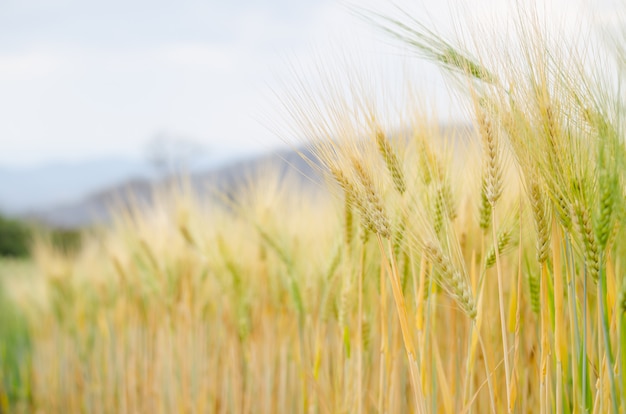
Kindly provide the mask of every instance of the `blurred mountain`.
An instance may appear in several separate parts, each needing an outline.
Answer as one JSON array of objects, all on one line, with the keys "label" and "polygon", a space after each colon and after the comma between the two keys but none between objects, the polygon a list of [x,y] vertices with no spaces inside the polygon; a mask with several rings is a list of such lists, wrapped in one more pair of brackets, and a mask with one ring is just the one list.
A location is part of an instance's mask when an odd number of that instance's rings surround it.
[{"label": "blurred mountain", "polygon": [[[0,214],[16,217],[31,216],[35,213],[55,209],[60,206],[79,205],[93,194],[102,190],[126,185],[130,182],[154,181],[166,175],[168,165],[160,165],[138,159],[118,157],[104,157],[81,162],[69,163],[58,162],[34,167],[9,168],[0,166]],[[189,168],[192,172],[203,171],[223,165],[235,159],[236,155],[228,151],[223,151],[219,153],[203,154],[195,157]]]},{"label": "blurred mountain", "polygon": [[0,211],[9,215],[21,215],[29,211],[40,209],[62,204],[77,202],[95,189],[111,186],[133,178],[149,178],[155,174],[147,163],[127,158],[108,157],[90,161],[70,164],[57,163],[31,168],[0,168]]},{"label": "blurred mountain", "polygon": [[[75,201],[63,203],[47,208],[32,209],[22,213],[21,217],[36,221],[56,228],[75,228],[110,222],[112,209],[126,207],[132,204],[141,205],[151,202],[155,193],[181,183],[180,178],[157,178],[153,175],[136,176],[91,193]],[[245,159],[221,166],[207,167],[201,171],[196,170],[189,174],[186,182],[190,184],[195,194],[209,196],[214,193],[208,189],[217,189],[224,194],[235,192],[238,187],[245,185],[256,176],[267,172],[276,173],[280,176],[292,175],[304,185],[311,185],[321,179],[318,172],[295,151],[285,151],[277,153]],[[306,156],[312,156],[305,150]]]}]

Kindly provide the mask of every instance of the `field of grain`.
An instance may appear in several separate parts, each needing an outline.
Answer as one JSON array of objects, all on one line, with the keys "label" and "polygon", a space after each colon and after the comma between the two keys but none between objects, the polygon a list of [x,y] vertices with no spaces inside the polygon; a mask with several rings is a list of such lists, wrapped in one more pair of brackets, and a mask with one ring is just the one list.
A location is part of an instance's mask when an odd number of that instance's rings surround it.
[{"label": "field of grain", "polygon": [[[19,362],[0,376],[0,413],[187,413],[471,413],[626,412],[626,347],[625,210],[624,79],[625,41],[576,43],[547,31],[532,12],[520,12],[510,50],[497,49],[499,40],[481,36],[461,42],[446,40],[406,15],[395,18],[363,12],[363,16],[442,69],[472,120],[473,130],[442,129],[416,92],[390,109],[362,81],[338,90],[330,80],[323,89],[311,92],[303,81],[284,100],[290,131],[305,141],[327,182],[313,190],[270,168],[250,177],[237,193],[199,199],[183,186],[155,198],[154,204],[119,212],[111,228],[85,235],[82,250],[68,254],[53,248],[42,239],[35,243],[29,277],[4,279],[1,303],[29,330],[19,355],[0,352],[0,363]],[[390,129],[389,117],[403,120],[402,134]]]}]

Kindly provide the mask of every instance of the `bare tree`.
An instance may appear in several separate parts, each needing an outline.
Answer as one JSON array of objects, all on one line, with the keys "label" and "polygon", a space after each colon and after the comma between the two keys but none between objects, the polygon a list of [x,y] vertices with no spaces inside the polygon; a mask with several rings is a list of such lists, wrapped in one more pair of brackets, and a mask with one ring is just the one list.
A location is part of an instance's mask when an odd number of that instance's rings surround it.
[{"label": "bare tree", "polygon": [[173,134],[169,132],[163,131],[158,133],[147,142],[146,149],[146,153],[147,159],[157,172],[163,176],[178,175],[187,172],[194,162],[206,154],[206,148],[201,144],[195,140],[179,134]]}]

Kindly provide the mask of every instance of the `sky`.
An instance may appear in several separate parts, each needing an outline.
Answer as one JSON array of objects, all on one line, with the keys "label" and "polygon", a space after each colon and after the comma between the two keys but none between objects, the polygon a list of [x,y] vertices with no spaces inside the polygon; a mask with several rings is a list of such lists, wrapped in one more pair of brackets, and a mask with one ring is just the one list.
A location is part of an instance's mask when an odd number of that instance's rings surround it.
[{"label": "sky", "polygon": [[[146,157],[146,144],[156,136],[183,137],[198,142],[210,153],[246,153],[271,149],[281,144],[281,138],[266,122],[274,113],[275,96],[280,95],[293,71],[292,63],[307,64],[339,44],[345,50],[356,44],[368,53],[385,46],[385,37],[351,14],[344,3],[333,0],[205,1],[117,0],[100,1],[82,0],[0,0],[0,167],[23,167],[55,162],[74,162],[109,156]],[[447,9],[443,1],[429,2],[421,1],[423,17],[445,22]],[[503,3],[496,0],[475,0],[473,11],[497,10]],[[425,66],[417,66],[426,85],[432,81],[435,90],[442,89]],[[377,10],[389,9],[391,2],[369,1],[368,5]],[[559,11],[569,0],[545,0]],[[394,52],[388,51],[381,56],[393,60]]]}]

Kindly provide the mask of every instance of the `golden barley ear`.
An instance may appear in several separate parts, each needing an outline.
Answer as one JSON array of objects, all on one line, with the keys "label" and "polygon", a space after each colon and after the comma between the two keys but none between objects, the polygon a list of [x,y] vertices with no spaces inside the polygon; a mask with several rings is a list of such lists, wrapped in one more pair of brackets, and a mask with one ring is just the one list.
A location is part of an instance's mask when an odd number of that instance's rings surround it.
[{"label": "golden barley ear", "polygon": [[456,269],[451,260],[446,256],[438,245],[434,242],[427,242],[424,246],[424,253],[428,259],[436,266],[441,274],[437,280],[440,285],[448,292],[470,319],[475,319],[477,313],[476,306],[470,287],[466,280],[462,275],[460,271]]},{"label": "golden barley ear", "polygon": [[351,160],[354,169],[359,180],[359,186],[362,190],[361,197],[357,197],[357,207],[362,211],[364,221],[371,230],[385,238],[389,239],[391,236],[391,227],[389,218],[386,214],[382,200],[375,187],[372,178],[362,162],[357,158],[353,157]]},{"label": "golden barley ear", "polygon": [[502,194],[503,186],[503,171],[501,150],[497,130],[493,127],[492,122],[488,119],[484,109],[480,108],[477,102],[477,113],[479,131],[482,139],[484,158],[484,164],[483,181],[485,196],[489,203],[494,206]]}]

